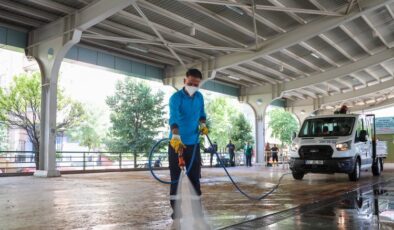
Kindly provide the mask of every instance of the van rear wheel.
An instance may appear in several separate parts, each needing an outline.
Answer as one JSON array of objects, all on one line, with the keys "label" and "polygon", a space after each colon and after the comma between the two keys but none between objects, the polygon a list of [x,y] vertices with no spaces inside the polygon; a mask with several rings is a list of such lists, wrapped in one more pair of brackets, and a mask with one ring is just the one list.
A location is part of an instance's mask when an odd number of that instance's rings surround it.
[{"label": "van rear wheel", "polygon": [[356,162],[353,172],[348,174],[350,182],[351,181],[358,181],[360,177],[360,171],[361,173],[360,164],[360,160],[358,159],[357,158]]},{"label": "van rear wheel", "polygon": [[304,176],[304,173],[300,172],[293,172],[292,174],[294,179],[298,180],[302,180]]}]

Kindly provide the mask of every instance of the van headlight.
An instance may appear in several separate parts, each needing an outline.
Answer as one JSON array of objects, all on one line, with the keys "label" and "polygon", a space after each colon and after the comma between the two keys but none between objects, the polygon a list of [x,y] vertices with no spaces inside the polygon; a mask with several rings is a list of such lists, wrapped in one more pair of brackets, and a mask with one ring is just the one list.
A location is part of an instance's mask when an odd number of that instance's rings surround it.
[{"label": "van headlight", "polygon": [[299,147],[298,144],[294,143],[292,143],[290,147],[290,150],[294,152],[296,152],[297,151]]},{"label": "van headlight", "polygon": [[339,151],[346,151],[350,149],[351,141],[346,141],[348,142],[338,143],[336,145],[336,149]]}]

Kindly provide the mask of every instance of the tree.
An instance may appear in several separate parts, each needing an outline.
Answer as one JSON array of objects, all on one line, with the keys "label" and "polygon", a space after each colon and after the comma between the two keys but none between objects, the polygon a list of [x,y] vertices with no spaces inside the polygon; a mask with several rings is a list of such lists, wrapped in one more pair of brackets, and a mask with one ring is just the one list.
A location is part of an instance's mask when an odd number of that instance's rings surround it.
[{"label": "tree", "polygon": [[[25,130],[26,133],[33,146],[35,152],[39,152],[41,105],[41,78],[40,73],[36,73],[28,74],[24,73],[14,77],[13,81],[8,89],[0,89],[0,122],[11,128],[17,128]],[[66,130],[78,124],[83,116],[84,111],[80,103],[73,100],[69,97],[65,96],[64,90],[59,88],[57,94],[58,99],[57,114],[57,119],[56,130]],[[39,169],[39,154],[36,154],[35,158],[36,168]]]},{"label": "tree", "polygon": [[0,151],[4,151],[8,150],[8,132],[7,128],[4,124],[0,123]]},{"label": "tree", "polygon": [[86,105],[85,108],[86,112],[82,120],[84,120],[80,124],[71,129],[66,133],[73,141],[77,141],[81,146],[86,146],[89,151],[100,147],[103,141],[106,132],[105,129],[105,125],[102,119],[102,114],[104,113],[97,108],[90,107]]},{"label": "tree", "polygon": [[247,120],[244,114],[240,113],[239,114],[233,121],[233,126],[231,134],[231,139],[233,143],[236,147],[236,149],[242,149],[246,142],[248,142],[252,144],[254,143],[254,139],[252,135],[252,127],[248,121]]},{"label": "tree", "polygon": [[272,134],[271,136],[280,140],[282,145],[287,144],[291,144],[291,139],[292,133],[298,130],[299,126],[297,121],[293,116],[291,113],[281,109],[276,109],[272,110],[268,113],[270,120],[267,127],[272,129]]},{"label": "tree", "polygon": [[226,98],[220,97],[208,102],[206,106],[206,111],[208,119],[208,125],[210,132],[209,136],[212,141],[216,141],[219,147],[225,147],[230,139],[232,131],[234,130],[233,125],[234,118],[238,116],[239,112],[232,106],[231,106],[229,102]]},{"label": "tree", "polygon": [[126,80],[117,82],[115,95],[107,97],[106,102],[111,110],[110,120],[112,124],[107,142],[108,148],[112,151],[124,151],[143,152],[147,154],[154,142],[154,139],[159,133],[158,129],[164,126],[165,119],[164,116],[164,108],[163,101],[164,93],[161,91],[153,93],[150,87],[144,83],[127,78]]}]

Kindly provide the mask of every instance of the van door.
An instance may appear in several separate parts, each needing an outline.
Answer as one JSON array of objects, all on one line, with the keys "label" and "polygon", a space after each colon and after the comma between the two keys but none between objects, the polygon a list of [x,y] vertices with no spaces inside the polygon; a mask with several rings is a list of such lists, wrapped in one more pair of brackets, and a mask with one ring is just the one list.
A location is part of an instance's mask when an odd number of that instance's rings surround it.
[{"label": "van door", "polygon": [[359,117],[356,126],[355,139],[354,144],[355,142],[355,154],[359,155],[361,159],[361,168],[367,168],[371,165],[370,158],[370,152],[369,147],[370,145],[367,137],[367,141],[361,141],[360,135],[363,130],[366,130],[365,121],[363,117]]},{"label": "van door", "polygon": [[375,115],[371,114],[372,115],[366,115],[365,119],[366,123],[366,128],[368,132],[369,142],[370,142],[369,151],[369,156],[372,160],[376,158],[376,140],[375,121]]}]

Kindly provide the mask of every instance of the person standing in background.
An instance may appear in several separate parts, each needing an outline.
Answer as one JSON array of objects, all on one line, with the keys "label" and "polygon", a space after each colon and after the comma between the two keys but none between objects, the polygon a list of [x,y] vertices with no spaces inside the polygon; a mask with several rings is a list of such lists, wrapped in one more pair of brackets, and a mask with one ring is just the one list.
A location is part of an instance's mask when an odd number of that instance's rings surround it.
[{"label": "person standing in background", "polygon": [[246,166],[248,167],[252,167],[252,163],[251,163],[253,148],[248,141],[246,145],[245,144],[244,152],[246,160]]}]

